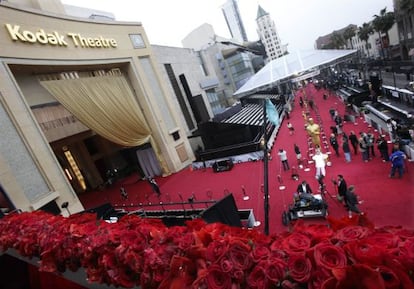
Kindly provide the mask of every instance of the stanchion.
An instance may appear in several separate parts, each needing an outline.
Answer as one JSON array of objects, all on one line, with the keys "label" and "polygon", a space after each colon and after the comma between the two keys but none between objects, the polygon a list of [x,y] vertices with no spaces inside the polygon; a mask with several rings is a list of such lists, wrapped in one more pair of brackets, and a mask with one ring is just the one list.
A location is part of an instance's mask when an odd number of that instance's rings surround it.
[{"label": "stanchion", "polygon": [[285,190],[286,188],[287,187],[283,185],[283,180],[280,174],[279,176],[278,174],[277,179],[278,177],[279,186],[279,190]]},{"label": "stanchion", "polygon": [[250,197],[248,196],[244,185],[242,185],[241,188],[243,195],[243,200],[246,201],[250,199]]},{"label": "stanchion", "polygon": [[294,165],[291,170],[291,178],[296,181],[298,181],[300,176],[299,177],[299,173],[296,167]]},{"label": "stanchion", "polygon": [[146,199],[148,204],[151,205],[152,204],[150,200],[149,199],[149,195],[147,192],[145,195],[145,199]]},{"label": "stanchion", "polygon": [[185,215],[186,215],[186,212],[185,203],[181,193],[178,193],[178,195],[182,203],[182,207]]},{"label": "stanchion", "polygon": [[304,164],[305,168],[304,166],[304,171],[306,172],[310,171],[309,163],[310,163],[308,159],[306,159],[304,160]]}]

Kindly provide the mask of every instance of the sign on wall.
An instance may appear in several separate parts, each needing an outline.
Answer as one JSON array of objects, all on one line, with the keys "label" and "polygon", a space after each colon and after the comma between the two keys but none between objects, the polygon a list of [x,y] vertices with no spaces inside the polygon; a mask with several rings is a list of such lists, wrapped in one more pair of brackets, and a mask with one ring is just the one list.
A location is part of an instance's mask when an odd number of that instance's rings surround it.
[{"label": "sign on wall", "polygon": [[102,36],[98,36],[92,37],[84,36],[79,33],[75,33],[69,32],[65,34],[62,34],[56,31],[45,31],[44,29],[40,29],[33,31],[26,29],[22,29],[21,25],[13,25],[6,23],[5,26],[12,40],[18,42],[22,42],[32,44],[38,43],[43,45],[47,45],[63,47],[67,47],[71,45],[75,47],[84,48],[117,48],[117,41],[112,38],[106,38]]}]

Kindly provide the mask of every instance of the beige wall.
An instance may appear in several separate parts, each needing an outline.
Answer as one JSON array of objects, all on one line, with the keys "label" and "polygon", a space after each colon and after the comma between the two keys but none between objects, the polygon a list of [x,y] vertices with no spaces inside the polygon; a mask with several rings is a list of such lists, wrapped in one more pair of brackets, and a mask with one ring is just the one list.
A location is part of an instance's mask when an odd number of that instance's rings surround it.
[{"label": "beige wall", "polygon": [[[27,184],[19,185],[22,177],[16,169],[10,168],[11,158],[3,160],[0,149],[0,181],[11,196],[12,201],[24,210],[36,209],[32,205],[36,201],[36,207],[52,198],[56,198],[58,204],[69,201],[71,213],[82,210],[81,205],[74,194],[48,144],[30,110],[30,106],[49,102],[53,100],[37,82],[37,75],[67,71],[87,71],[99,68],[123,67],[136,94],[137,100],[154,136],[156,142],[171,173],[187,167],[194,159],[185,131],[178,125],[177,129],[180,133],[181,139],[174,141],[162,114],[154,105],[154,92],[139,61],[140,57],[150,57],[150,61],[154,62],[149,43],[142,25],[137,23],[101,22],[83,20],[72,18],[63,18],[50,15],[44,15],[11,7],[0,5],[0,89],[4,115],[8,117],[16,128],[16,135],[11,139],[27,148],[27,162],[34,164],[32,169],[37,171],[32,181],[43,182],[48,191],[32,192]],[[180,123],[174,110],[170,98],[165,95],[167,91],[161,81],[159,87],[165,98],[165,103],[176,123]],[[141,34],[145,48],[134,49],[129,34]],[[81,46],[80,37],[90,44]],[[158,80],[161,79],[155,65],[153,65]],[[109,47],[91,47],[91,45],[106,45]],[[70,37],[70,32],[77,36]],[[29,196],[36,196],[35,200]]]}]

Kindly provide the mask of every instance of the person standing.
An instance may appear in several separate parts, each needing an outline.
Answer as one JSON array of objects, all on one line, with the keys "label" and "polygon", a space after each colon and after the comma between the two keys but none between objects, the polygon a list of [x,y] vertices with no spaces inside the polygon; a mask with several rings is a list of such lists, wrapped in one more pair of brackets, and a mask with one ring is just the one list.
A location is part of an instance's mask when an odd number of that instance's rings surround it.
[{"label": "person standing", "polygon": [[367,148],[369,153],[368,153],[371,158],[374,157],[375,157],[375,151],[374,147],[375,143],[375,138],[374,134],[370,131],[368,131],[367,135],[366,133],[366,138]]},{"label": "person standing", "polygon": [[304,181],[300,182],[302,183],[298,185],[297,189],[297,193],[301,194],[304,193],[311,194],[313,193],[311,188],[309,184],[304,180]]},{"label": "person standing", "polygon": [[346,204],[345,198],[347,189],[348,189],[346,182],[343,176],[343,175],[338,174],[336,182],[335,180],[334,183],[337,186],[338,200],[342,201]]},{"label": "person standing", "polygon": [[351,162],[351,153],[349,144],[348,140],[348,136],[347,138],[345,134],[342,138],[342,148],[344,153],[345,159],[345,160],[347,163]]},{"label": "person standing", "polygon": [[357,156],[359,141],[358,143],[358,139],[354,131],[351,131],[349,137],[349,139],[353,148],[355,156],[356,154]]},{"label": "person standing", "polygon": [[160,189],[158,184],[155,180],[154,178],[150,177],[147,179],[153,191],[154,192],[156,193],[159,198],[161,195]]},{"label": "person standing", "polygon": [[296,144],[294,144],[294,149],[296,156],[297,162],[299,167],[301,168],[302,164],[302,157],[300,149],[298,145]]},{"label": "person standing", "polygon": [[321,176],[324,177],[325,177],[326,173],[326,168],[325,170],[327,159],[328,159],[328,155],[324,154],[319,150],[321,149],[317,149],[316,152],[316,154],[311,158],[313,159],[315,163],[316,173],[315,177],[319,180]]},{"label": "person standing", "polygon": [[337,130],[338,132],[338,134],[342,134],[343,120],[342,118],[338,113],[335,117],[334,122],[335,120]]},{"label": "person standing", "polygon": [[292,135],[295,133],[295,130],[293,126],[289,121],[287,124],[288,131],[289,129],[289,134]]},{"label": "person standing", "polygon": [[391,171],[389,177],[392,178],[394,177],[396,171],[398,171],[399,177],[400,178],[402,178],[404,170],[404,161],[406,157],[404,152],[399,149],[397,144],[395,147],[395,151],[391,154],[389,160],[390,158],[391,164],[392,162]]},{"label": "person standing", "polygon": [[384,135],[381,135],[379,139],[377,141],[377,147],[381,155],[383,162],[388,162],[389,160],[389,158],[388,145]]},{"label": "person standing", "polygon": [[287,119],[290,119],[290,116],[291,108],[289,103],[287,103],[284,105],[284,109],[285,113]]},{"label": "person standing", "polygon": [[124,187],[122,186],[121,185],[120,190],[121,197],[123,200],[127,200],[128,198],[128,194]]},{"label": "person standing", "polygon": [[334,133],[333,132],[330,136],[330,143],[335,152],[336,156],[339,157],[339,145],[336,137]]},{"label": "person standing", "polygon": [[368,162],[369,158],[369,153],[366,141],[366,134],[362,132],[360,132],[360,138],[358,139],[359,145],[360,150],[362,155],[362,159],[364,162]]},{"label": "person standing", "polygon": [[362,200],[361,202],[358,197],[355,193],[355,187],[352,185],[350,185],[347,190],[345,194],[345,198],[344,198],[346,206],[348,210],[348,214],[349,218],[352,218],[352,212],[354,212],[358,214],[363,215],[364,213],[358,208],[358,204],[362,204]]},{"label": "person standing", "polygon": [[278,154],[281,162],[283,166],[284,171],[286,171],[290,169],[287,156],[287,152],[283,149],[279,149],[279,150]]}]

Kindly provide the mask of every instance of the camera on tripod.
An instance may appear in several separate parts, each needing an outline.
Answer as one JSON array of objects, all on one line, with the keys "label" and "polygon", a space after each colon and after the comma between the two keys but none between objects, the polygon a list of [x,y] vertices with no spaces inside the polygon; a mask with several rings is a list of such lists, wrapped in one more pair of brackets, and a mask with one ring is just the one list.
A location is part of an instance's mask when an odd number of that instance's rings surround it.
[{"label": "camera on tripod", "polygon": [[323,191],[324,193],[326,186],[324,182],[324,177],[323,175],[319,175],[317,180],[319,185],[319,189],[322,193]]}]

